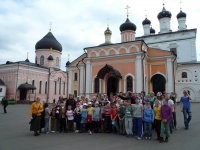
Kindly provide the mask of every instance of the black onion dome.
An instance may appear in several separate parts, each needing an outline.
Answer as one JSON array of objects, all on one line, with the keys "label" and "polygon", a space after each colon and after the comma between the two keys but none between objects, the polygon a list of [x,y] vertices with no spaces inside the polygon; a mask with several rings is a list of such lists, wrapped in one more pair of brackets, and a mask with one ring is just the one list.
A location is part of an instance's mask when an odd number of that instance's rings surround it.
[{"label": "black onion dome", "polygon": [[122,32],[126,30],[131,30],[136,31],[136,29],[137,29],[135,24],[131,22],[130,21],[127,17],[127,21],[126,19],[125,23],[121,24],[120,29],[121,33]]},{"label": "black onion dome", "polygon": [[71,62],[67,61],[66,65],[67,67],[70,63]]},{"label": "black onion dome", "polygon": [[112,34],[112,32],[109,28],[108,26],[104,33],[105,34]]},{"label": "black onion dome", "polygon": [[163,9],[157,16],[158,20],[159,19],[166,17],[171,18],[172,15],[171,12],[166,10],[164,6]]},{"label": "black onion dome", "polygon": [[146,25],[149,24],[150,26],[151,22],[151,21],[146,18],[145,19],[142,23],[142,25]]},{"label": "black onion dome", "polygon": [[28,58],[24,61],[26,62],[30,62]]},{"label": "black onion dome", "polygon": [[150,31],[150,33],[155,33],[155,31],[151,26]]},{"label": "black onion dome", "polygon": [[38,49],[48,49],[52,48],[53,50],[57,50],[61,52],[62,52],[62,46],[56,39],[51,32],[48,32],[47,35],[44,36],[41,40],[36,43],[35,47],[36,51]]},{"label": "black onion dome", "polygon": [[186,12],[185,14],[181,9],[180,11],[177,15],[177,19],[182,18],[182,17],[186,18],[187,14],[186,16]]},{"label": "black onion dome", "polygon": [[47,59],[48,60],[54,60],[51,54]]}]

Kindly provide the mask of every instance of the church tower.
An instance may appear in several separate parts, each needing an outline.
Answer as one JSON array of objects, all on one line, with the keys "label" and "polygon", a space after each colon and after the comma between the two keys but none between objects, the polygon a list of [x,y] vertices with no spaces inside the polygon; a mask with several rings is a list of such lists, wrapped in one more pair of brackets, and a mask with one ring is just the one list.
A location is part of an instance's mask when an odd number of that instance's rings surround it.
[{"label": "church tower", "polygon": [[186,17],[187,17],[186,13],[184,13],[180,8],[180,11],[177,15],[178,24],[179,24],[178,28],[179,32],[181,30],[186,30],[187,28],[186,21]]},{"label": "church tower", "polygon": [[149,35],[150,35],[150,29],[151,21],[147,19],[147,16],[144,21],[142,23],[144,31],[144,36]]},{"label": "church tower", "polygon": [[121,33],[121,42],[123,42],[134,41],[135,39],[135,37],[136,25],[129,20],[128,15],[129,14],[128,10],[130,7],[128,6],[126,7],[127,11],[127,17],[126,21],[122,24],[121,25],[119,29],[120,29]]},{"label": "church tower", "polygon": [[49,67],[57,68],[60,69],[61,64],[62,46],[57,40],[52,33],[50,28],[49,32],[40,40],[36,43],[35,47],[36,51],[36,63],[42,66]]}]

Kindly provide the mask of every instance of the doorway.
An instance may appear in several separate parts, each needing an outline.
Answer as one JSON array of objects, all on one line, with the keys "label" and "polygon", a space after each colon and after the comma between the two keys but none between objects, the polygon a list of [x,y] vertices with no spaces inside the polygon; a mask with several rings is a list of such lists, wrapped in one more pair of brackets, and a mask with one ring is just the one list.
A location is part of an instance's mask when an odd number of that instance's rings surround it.
[{"label": "doorway", "polygon": [[20,100],[26,100],[27,92],[27,90],[25,89],[20,89]]},{"label": "doorway", "polygon": [[117,79],[114,77],[110,77],[107,82],[107,95],[109,96],[111,92],[114,93],[118,92],[117,91]]},{"label": "doorway", "polygon": [[159,92],[164,93],[165,91],[165,87],[166,81],[163,75],[158,74],[154,75],[151,79],[151,81],[153,85],[153,91],[155,95]]}]

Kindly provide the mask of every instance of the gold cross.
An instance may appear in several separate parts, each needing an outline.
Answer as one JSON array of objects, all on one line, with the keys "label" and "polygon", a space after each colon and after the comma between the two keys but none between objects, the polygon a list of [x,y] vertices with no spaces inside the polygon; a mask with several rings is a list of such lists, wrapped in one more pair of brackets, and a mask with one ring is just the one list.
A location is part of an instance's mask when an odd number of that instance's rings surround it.
[{"label": "gold cross", "polygon": [[163,8],[165,5],[165,0],[163,0]]},{"label": "gold cross", "polygon": [[127,18],[129,13],[128,9],[131,8],[127,5],[125,9],[127,9]]},{"label": "gold cross", "polygon": [[110,19],[107,18],[106,21],[107,19],[107,27],[109,27],[109,23]]},{"label": "gold cross", "polygon": [[29,52],[27,52],[27,60],[28,58]]},{"label": "gold cross", "polygon": [[182,0],[179,1],[180,5],[180,10],[182,10]]},{"label": "gold cross", "polygon": [[147,11],[149,10],[145,9],[144,12],[145,10],[145,16],[147,19]]},{"label": "gold cross", "polygon": [[52,21],[51,23],[50,21],[49,27],[50,25],[49,31],[51,32]]}]

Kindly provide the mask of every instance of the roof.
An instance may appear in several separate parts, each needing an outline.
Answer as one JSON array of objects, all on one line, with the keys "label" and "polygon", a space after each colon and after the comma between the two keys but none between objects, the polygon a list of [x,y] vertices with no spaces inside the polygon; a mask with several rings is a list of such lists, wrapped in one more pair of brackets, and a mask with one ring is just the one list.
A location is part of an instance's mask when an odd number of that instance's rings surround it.
[{"label": "roof", "polygon": [[36,51],[38,49],[49,49],[53,48],[51,49],[56,50],[62,52],[62,46],[57,40],[52,33],[53,32],[48,32],[43,38],[36,43],[35,47]]},{"label": "roof", "polygon": [[26,82],[25,84],[21,84],[18,88],[19,89],[28,89],[33,90],[37,88],[33,85],[29,84]]},{"label": "roof", "polygon": [[122,77],[119,71],[115,69],[111,66],[107,64],[101,69],[100,69],[97,75],[97,78],[104,79],[104,77],[108,72],[112,72],[117,78],[122,78]]},{"label": "roof", "polygon": [[5,84],[0,78],[0,84],[1,86],[5,86]]}]

